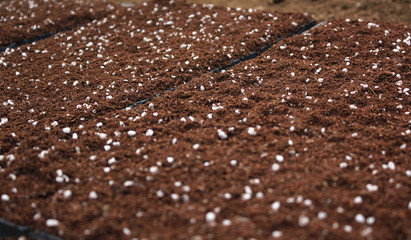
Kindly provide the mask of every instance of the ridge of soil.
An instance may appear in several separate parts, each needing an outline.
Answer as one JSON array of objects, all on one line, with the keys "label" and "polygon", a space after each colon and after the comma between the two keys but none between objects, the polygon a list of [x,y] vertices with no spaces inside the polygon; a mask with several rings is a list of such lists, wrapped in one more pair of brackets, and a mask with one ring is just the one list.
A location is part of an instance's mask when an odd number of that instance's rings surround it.
[{"label": "ridge of soil", "polygon": [[[411,0],[223,0],[189,0],[187,2],[203,4],[214,4],[218,6],[222,6],[236,8],[250,8],[268,11],[301,12],[301,13],[306,12],[313,16],[314,19],[318,21],[325,21],[337,18],[341,18],[362,19],[370,21],[388,22],[395,23],[402,23],[411,25]],[[145,0],[113,0],[114,2],[125,3],[140,3]],[[97,2],[102,0],[93,0]]]},{"label": "ridge of soil", "polygon": [[9,45],[21,43],[28,39],[35,38],[44,35],[75,27],[79,25],[84,24],[103,17],[111,13],[114,8],[113,4],[109,4],[100,2],[89,2],[66,0],[50,0],[46,1],[42,0],[28,1],[6,0],[0,2],[0,33],[0,47],[4,47]]}]

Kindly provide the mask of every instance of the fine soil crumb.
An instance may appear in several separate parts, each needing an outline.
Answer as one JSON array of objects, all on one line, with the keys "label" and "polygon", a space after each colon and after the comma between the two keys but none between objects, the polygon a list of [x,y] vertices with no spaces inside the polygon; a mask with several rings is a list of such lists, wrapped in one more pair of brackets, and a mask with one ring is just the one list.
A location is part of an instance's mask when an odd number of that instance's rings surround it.
[{"label": "fine soil crumb", "polygon": [[[230,70],[219,73],[209,73],[214,67],[219,67],[291,32],[311,19],[301,14],[269,13],[179,3],[150,3],[130,8],[117,7],[109,16],[48,39],[1,53],[0,62],[0,118],[0,210],[0,217],[17,224],[25,225],[69,239],[277,239],[407,239],[410,235],[411,149],[410,145],[411,31],[408,25],[343,19],[330,21],[304,34],[286,38],[255,59],[239,63]],[[159,93],[163,94],[146,103],[124,109],[129,103]],[[176,85],[175,91],[162,91]],[[238,22],[250,19],[250,24]]]},{"label": "fine soil crumb", "polygon": [[114,8],[113,4],[97,2],[84,3],[83,1],[61,0],[51,0],[47,1],[43,0],[6,0],[0,2],[0,33],[0,48],[15,43],[20,43],[25,40],[36,37],[74,27],[107,16]]},{"label": "fine soil crumb", "polygon": [[[15,144],[16,140],[51,128],[55,124],[68,126],[109,111],[123,109],[140,100],[145,99],[187,82],[194,77],[230,63],[236,59],[275,41],[281,37],[286,36],[311,20],[302,14],[276,13],[221,8],[208,5],[203,6],[187,4],[165,4],[161,5],[151,3],[131,8],[117,7],[110,16],[32,44],[27,44],[15,49],[8,49],[2,54],[0,75],[2,87],[7,90],[0,97],[5,112],[3,116],[19,128],[13,130],[17,135],[0,148],[0,152],[5,152]],[[11,131],[0,136],[9,140]]]}]

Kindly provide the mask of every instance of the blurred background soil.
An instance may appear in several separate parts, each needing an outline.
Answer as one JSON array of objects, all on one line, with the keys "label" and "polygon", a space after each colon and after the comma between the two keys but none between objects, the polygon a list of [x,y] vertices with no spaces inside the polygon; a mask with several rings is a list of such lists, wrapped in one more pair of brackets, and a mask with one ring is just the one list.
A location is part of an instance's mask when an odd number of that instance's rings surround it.
[{"label": "blurred background soil", "polygon": [[[376,20],[385,22],[402,23],[409,25],[411,25],[411,0],[187,0],[187,2],[196,3],[211,3],[215,5],[231,7],[235,8],[239,7],[244,8],[253,8],[263,10],[280,11],[310,13],[318,21],[322,21],[339,17],[353,19]],[[137,3],[145,1],[143,0],[107,0],[112,1],[126,3]],[[97,1],[101,0],[93,0]]]}]

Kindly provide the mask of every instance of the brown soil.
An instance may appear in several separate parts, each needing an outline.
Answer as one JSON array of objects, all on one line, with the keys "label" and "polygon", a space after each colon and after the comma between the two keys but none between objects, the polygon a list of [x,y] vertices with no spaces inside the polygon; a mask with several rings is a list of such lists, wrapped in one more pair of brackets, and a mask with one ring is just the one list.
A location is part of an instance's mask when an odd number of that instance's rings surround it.
[{"label": "brown soil", "polygon": [[46,1],[42,0],[30,1],[25,1],[10,0],[6,1],[0,1],[0,48],[15,43],[19,43],[30,38],[36,37],[65,29],[72,28],[77,26],[105,16],[112,12],[113,7],[112,4],[98,3],[83,3],[83,1],[62,0],[56,1],[57,0]]},{"label": "brown soil", "polygon": [[316,20],[323,21],[339,17],[342,18],[360,19],[375,20],[389,22],[411,24],[411,0],[230,0],[226,1],[216,0],[190,0],[194,2],[212,2],[218,5],[223,5],[250,8],[255,8],[267,10],[271,10],[293,12],[307,12],[313,15]]},{"label": "brown soil", "polygon": [[[323,21],[339,17],[344,18],[374,20],[396,23],[402,23],[411,25],[411,0],[188,0],[189,2],[198,3],[212,3],[219,6],[223,6],[260,9],[261,10],[292,12],[306,12],[313,15],[314,18],[318,21]],[[143,0],[114,0],[117,2],[143,2]]]},{"label": "brown soil", "polygon": [[[297,29],[311,19],[301,14],[249,12],[245,10],[238,11],[234,10],[227,16],[225,9],[194,6],[186,4],[172,5],[174,11],[170,14],[168,9],[163,9],[153,12],[154,4],[149,4],[141,8],[117,8],[115,15],[89,24],[73,31],[68,31],[38,42],[34,46],[26,45],[16,50],[7,51],[2,60],[4,69],[0,72],[1,88],[6,90],[0,97],[0,102],[5,103],[12,99],[14,104],[5,107],[3,115],[18,126],[21,134],[17,134],[16,139],[23,138],[25,134],[31,135],[50,127],[53,121],[57,121],[61,124],[68,124],[93,117],[97,114],[123,109],[140,100],[154,96],[185,82],[196,76],[227,64],[236,59],[260,48]],[[0,153],[8,151],[14,145],[2,145],[0,149]],[[197,26],[207,24],[201,33]],[[5,133],[2,138],[10,138]],[[189,15],[197,14],[197,18]],[[157,18],[165,18],[157,22]],[[18,75],[19,81],[14,81]]]},{"label": "brown soil", "polygon": [[[257,58],[239,64],[230,70],[214,74],[209,71],[262,46],[296,29],[311,19],[299,14],[259,13],[179,4],[156,6],[150,3],[144,7],[125,9],[118,7],[112,16],[60,34],[54,37],[2,53],[0,59],[0,107],[1,124],[0,155],[0,217],[70,239],[267,239],[271,238],[298,239],[409,239],[411,235],[411,177],[410,138],[411,39],[410,26],[375,22],[336,20],[311,30],[308,34],[285,39]],[[130,109],[122,109],[134,101],[172,87],[178,88]],[[191,37],[193,32],[202,33],[204,28],[204,40]],[[221,42],[208,43],[207,38],[214,39],[217,31]],[[239,22],[240,15],[251,18],[249,24]],[[181,71],[182,62],[188,62],[190,71]],[[181,45],[189,42],[193,47],[181,50]],[[161,59],[166,55],[175,52],[174,58]],[[224,48],[233,49],[231,59]],[[190,15],[199,15],[186,25]],[[149,63],[159,57],[154,67]],[[144,41],[144,37],[157,40]]]}]

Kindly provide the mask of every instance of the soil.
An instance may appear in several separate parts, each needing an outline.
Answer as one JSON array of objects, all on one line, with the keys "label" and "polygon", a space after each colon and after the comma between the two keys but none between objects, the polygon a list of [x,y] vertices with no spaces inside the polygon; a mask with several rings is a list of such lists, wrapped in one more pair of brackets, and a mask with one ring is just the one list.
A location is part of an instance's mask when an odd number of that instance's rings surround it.
[{"label": "soil", "polygon": [[[76,122],[95,117],[95,115],[125,108],[140,100],[148,98],[189,81],[194,77],[216,68],[228,65],[231,61],[258,49],[294,31],[312,19],[301,14],[249,12],[247,10],[231,11],[221,8],[204,7],[186,4],[172,5],[174,11],[152,4],[139,8],[123,8],[118,6],[114,15],[75,29],[38,42],[5,52],[2,58],[3,68],[0,74],[2,81],[0,85],[4,92],[0,98],[0,102],[5,104],[3,116],[19,126],[18,133],[13,139],[22,139],[51,127],[54,121],[69,126]],[[0,146],[0,153],[6,152],[16,144],[14,140],[8,145]],[[9,140],[8,133],[1,136]],[[157,22],[156,18],[164,18]],[[197,27],[206,24],[203,28]]]},{"label": "soil", "polygon": [[[410,144],[411,32],[408,25],[339,19],[310,30],[307,34],[290,37],[280,42],[255,59],[243,62],[222,73],[208,73],[213,69],[258,49],[310,21],[309,17],[299,14],[251,12],[188,5],[178,2],[164,8],[153,3],[135,8],[116,8],[113,15],[41,41],[2,53],[0,68],[1,99],[0,180],[0,216],[15,223],[46,231],[67,239],[319,239],[409,239],[411,235],[411,171]],[[159,96],[144,104],[125,109],[130,103],[161,92]],[[214,20],[203,22],[198,16],[185,26],[190,14],[208,15]],[[219,30],[220,43],[207,43],[207,37]],[[188,36],[205,28],[204,40]],[[171,47],[174,58],[159,60]],[[182,62],[187,61],[191,72],[181,71]],[[251,18],[249,25],[239,21],[240,15]],[[155,66],[144,60],[159,59]],[[192,44],[191,49],[181,48],[181,44]],[[163,92],[175,85],[175,91]],[[172,20],[172,25],[159,27]]]},{"label": "soil", "polygon": [[[376,20],[380,22],[402,23],[411,25],[411,0],[223,0],[188,0],[189,2],[205,4],[209,4],[212,3],[219,6],[250,8],[268,11],[300,12],[302,13],[306,12],[313,15],[314,19],[318,21],[324,21],[336,18],[348,18],[355,19]],[[116,2],[125,3],[140,3],[145,0],[113,0]]]},{"label": "soil", "polygon": [[0,33],[0,47],[4,47],[13,43],[20,44],[25,40],[56,32],[65,29],[69,29],[103,17],[109,14],[113,10],[113,5],[99,2],[94,2],[84,3],[81,1],[64,0],[60,1],[53,0],[49,1],[42,0],[28,1],[21,1],[12,0],[8,1],[0,1]]}]

